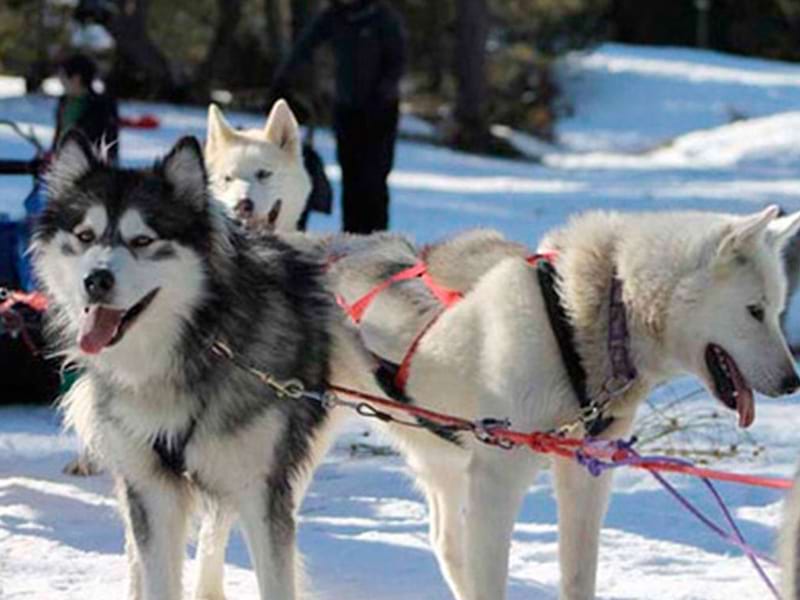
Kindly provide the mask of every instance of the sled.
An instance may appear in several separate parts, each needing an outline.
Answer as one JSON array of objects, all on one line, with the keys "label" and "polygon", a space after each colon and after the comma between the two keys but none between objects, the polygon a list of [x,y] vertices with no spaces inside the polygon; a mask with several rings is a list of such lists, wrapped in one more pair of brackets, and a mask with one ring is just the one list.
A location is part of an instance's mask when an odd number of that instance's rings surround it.
[{"label": "sled", "polygon": [[44,148],[32,132],[25,133],[16,123],[0,119],[0,126],[9,127],[35,148],[34,158],[27,160],[0,160],[0,175],[31,175],[33,182],[31,191],[22,202],[25,210],[23,218],[14,219],[6,215],[0,216],[0,404],[41,402],[51,402],[57,397],[60,387],[60,361],[46,355],[43,328],[47,303],[44,295],[38,291],[27,251],[33,218],[43,209],[42,183],[38,173],[44,163]]}]

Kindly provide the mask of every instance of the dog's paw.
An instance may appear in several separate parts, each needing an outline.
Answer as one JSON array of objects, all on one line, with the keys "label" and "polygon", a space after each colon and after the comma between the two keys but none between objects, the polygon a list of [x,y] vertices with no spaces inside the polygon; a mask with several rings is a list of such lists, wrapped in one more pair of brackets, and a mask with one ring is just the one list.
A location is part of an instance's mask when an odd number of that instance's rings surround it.
[{"label": "dog's paw", "polygon": [[63,468],[62,472],[67,475],[85,477],[96,475],[101,473],[102,471],[87,455],[81,455],[72,461],[71,461]]}]

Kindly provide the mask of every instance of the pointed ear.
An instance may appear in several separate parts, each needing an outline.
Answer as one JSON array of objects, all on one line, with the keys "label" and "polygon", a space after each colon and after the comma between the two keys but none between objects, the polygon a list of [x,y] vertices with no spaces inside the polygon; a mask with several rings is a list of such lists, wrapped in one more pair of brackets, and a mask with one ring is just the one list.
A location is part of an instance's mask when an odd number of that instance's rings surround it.
[{"label": "pointed ear", "polygon": [[733,223],[727,233],[723,237],[717,249],[717,257],[725,259],[730,258],[745,251],[753,244],[761,239],[771,222],[775,220],[780,210],[778,206],[772,205],[758,213],[742,218]]},{"label": "pointed ear", "polygon": [[207,177],[201,148],[197,139],[188,135],[180,139],[161,163],[160,168],[165,180],[172,185],[177,198],[199,209],[204,207],[207,201]]},{"label": "pointed ear", "polygon": [[297,121],[287,102],[282,99],[278,99],[274,104],[267,119],[265,130],[265,136],[268,141],[276,145],[287,152],[299,156],[301,148],[299,126]]},{"label": "pointed ear", "polygon": [[776,219],[770,223],[767,232],[767,239],[770,244],[779,251],[800,231],[800,211],[795,213],[782,217]]},{"label": "pointed ear", "polygon": [[210,104],[208,112],[207,133],[207,137],[205,147],[206,153],[210,153],[214,149],[225,142],[231,139],[235,134],[234,128],[227,122],[221,109],[215,104]]},{"label": "pointed ear", "polygon": [[78,131],[73,129],[66,134],[59,144],[54,158],[45,176],[46,183],[50,194],[56,196],[73,186],[80,179],[99,163],[94,151],[85,136]]}]

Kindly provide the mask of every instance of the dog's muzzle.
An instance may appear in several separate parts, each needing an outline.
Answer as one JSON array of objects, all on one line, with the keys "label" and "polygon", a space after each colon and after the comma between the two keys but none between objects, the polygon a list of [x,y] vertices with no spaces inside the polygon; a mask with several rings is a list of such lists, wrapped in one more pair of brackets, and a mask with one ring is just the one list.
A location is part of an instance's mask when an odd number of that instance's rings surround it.
[{"label": "dog's muzzle", "polygon": [[107,300],[115,284],[115,278],[112,272],[108,269],[94,269],[85,277],[83,282],[88,298],[91,303],[98,303]]}]

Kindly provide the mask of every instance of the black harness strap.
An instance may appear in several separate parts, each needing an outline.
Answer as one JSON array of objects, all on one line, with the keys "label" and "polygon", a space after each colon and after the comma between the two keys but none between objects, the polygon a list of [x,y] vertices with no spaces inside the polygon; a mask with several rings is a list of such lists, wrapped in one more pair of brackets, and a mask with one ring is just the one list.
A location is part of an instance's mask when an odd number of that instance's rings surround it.
[{"label": "black harness strap", "polygon": [[[374,353],[370,352],[376,362],[377,367],[374,373],[376,380],[381,388],[388,397],[398,402],[410,405],[414,404],[413,399],[408,396],[403,388],[397,385],[397,374],[400,370],[400,366]],[[456,433],[446,426],[440,425],[421,417],[414,418],[418,424],[444,440],[457,445],[461,446],[461,441]]]},{"label": "black harness strap", "polygon": [[185,454],[185,450],[194,432],[196,425],[195,419],[192,419],[185,431],[178,436],[170,444],[169,435],[166,433],[160,433],[153,442],[152,447],[153,451],[159,456],[162,467],[166,470],[179,477],[183,476],[186,472]]},{"label": "black harness strap", "polygon": [[[567,315],[556,288],[556,282],[557,274],[554,266],[548,259],[541,259],[536,262],[537,274],[549,321],[559,348],[563,364],[567,372],[571,386],[578,400],[582,410],[590,409],[591,403],[587,390],[587,375],[576,347],[574,329]],[[604,417],[601,413],[587,425],[587,433],[591,436],[596,436],[604,432],[613,423],[614,417]]]}]

